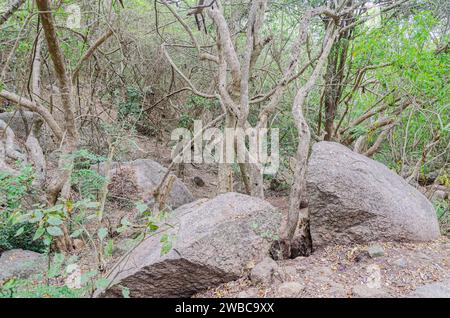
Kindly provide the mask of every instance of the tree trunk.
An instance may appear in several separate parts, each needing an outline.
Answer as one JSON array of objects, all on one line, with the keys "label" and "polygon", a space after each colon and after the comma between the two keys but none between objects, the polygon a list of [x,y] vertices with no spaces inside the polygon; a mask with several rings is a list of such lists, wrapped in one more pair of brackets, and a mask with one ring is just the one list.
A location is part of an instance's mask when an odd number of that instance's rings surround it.
[{"label": "tree trunk", "polygon": [[[305,85],[300,88],[294,100],[292,112],[298,132],[299,142],[296,155],[296,165],[289,200],[289,208],[287,222],[285,227],[282,232],[281,239],[272,245],[271,254],[275,259],[286,258],[294,258],[300,255],[310,255],[312,252],[312,242],[309,229],[309,214],[307,209],[305,209],[306,195],[306,176],[308,159],[310,142],[310,130],[307,122],[303,114],[303,107],[309,94],[313,88],[326,62],[332,48],[336,33],[334,24],[330,23],[327,28],[327,32],[324,41],[324,47],[321,55],[311,75]],[[297,232],[298,236],[294,237]]]},{"label": "tree trunk", "polygon": [[64,57],[59,44],[48,0],[35,0],[38,7],[49,53],[54,67],[56,77],[58,81],[59,90],[61,95],[62,107],[64,113],[65,129],[65,133],[61,147],[57,173],[50,182],[47,189],[50,204],[55,204],[64,186],[68,182],[72,169],[73,162],[70,158],[69,154],[77,149],[78,145],[78,133],[76,125],[73,107],[71,83],[66,71]]},{"label": "tree trunk", "polygon": [[337,111],[342,94],[343,81],[344,77],[344,71],[348,48],[348,36],[344,36],[333,44],[332,52],[328,58],[328,64],[325,76],[325,86],[323,102],[324,102],[325,116],[325,135],[324,140],[331,141],[335,133],[334,121],[335,121]]},{"label": "tree trunk", "polygon": [[[232,164],[227,162],[227,150],[230,146],[234,148],[234,143],[227,145],[226,139],[224,135],[223,146],[223,157],[222,155],[223,162],[219,163],[217,192],[220,194],[229,192],[233,192],[234,189],[233,184],[233,175]],[[234,117],[231,113],[227,111],[225,121],[225,128],[234,128],[236,123],[236,119]]]}]

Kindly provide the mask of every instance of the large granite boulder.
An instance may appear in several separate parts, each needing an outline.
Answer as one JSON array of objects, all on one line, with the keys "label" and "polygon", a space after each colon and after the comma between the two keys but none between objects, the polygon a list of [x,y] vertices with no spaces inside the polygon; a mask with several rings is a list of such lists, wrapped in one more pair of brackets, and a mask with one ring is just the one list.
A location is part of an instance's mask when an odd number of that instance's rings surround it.
[{"label": "large granite boulder", "polygon": [[[152,192],[159,184],[163,177],[166,173],[167,169],[155,161],[148,159],[141,159],[130,162],[120,163],[115,162],[111,166],[111,174],[110,193],[115,194],[115,192],[119,192],[117,196],[131,196],[135,199],[139,199],[147,201],[152,199]],[[180,179],[176,178],[169,196],[167,202],[170,207],[174,209],[186,204],[194,201],[194,197],[183,182]],[[92,168],[99,170],[100,173],[105,174],[103,162],[99,167],[95,166]]]},{"label": "large granite boulder", "polygon": [[382,164],[352,151],[344,146],[333,142],[320,142],[314,145],[308,168],[307,179],[307,185],[311,218],[311,233],[315,247],[329,243],[352,244],[379,240],[384,241],[431,241],[441,236],[435,211],[431,203],[417,190],[411,186],[402,178]]},{"label": "large granite boulder", "polygon": [[20,278],[28,278],[33,275],[41,273],[46,271],[48,262],[47,256],[35,252],[18,249],[3,252],[0,257],[0,282],[7,280],[13,277]]},{"label": "large granite boulder", "polygon": [[[204,199],[185,205],[172,212],[166,223],[174,226],[163,233],[147,238],[120,261],[109,275],[112,285],[106,292],[99,291],[97,295],[101,294],[105,297],[121,297],[122,286],[129,288],[131,297],[188,297],[202,290],[239,278],[245,269],[253,266],[266,257],[272,240],[277,239],[281,223],[281,215],[273,206],[263,200],[236,193],[227,193],[210,200]],[[161,253],[163,245],[161,238],[164,234],[172,239],[172,247],[168,253]]]}]

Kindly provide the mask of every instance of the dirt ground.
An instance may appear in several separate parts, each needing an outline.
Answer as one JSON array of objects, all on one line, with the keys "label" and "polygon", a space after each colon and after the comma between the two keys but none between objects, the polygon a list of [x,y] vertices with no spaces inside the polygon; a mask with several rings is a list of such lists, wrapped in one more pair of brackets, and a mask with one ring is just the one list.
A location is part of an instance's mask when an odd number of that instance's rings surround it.
[{"label": "dirt ground", "polygon": [[[297,282],[305,287],[299,296],[307,298],[312,297],[401,297],[407,295],[418,287],[425,284],[442,281],[450,276],[450,240],[444,238],[432,243],[407,244],[403,243],[381,243],[385,252],[384,256],[372,258],[368,255],[367,250],[368,245],[344,246],[332,246],[318,249],[309,257],[300,257],[293,260],[279,261],[278,277],[268,286],[252,286],[252,282],[246,277],[234,282],[227,283],[216,288],[197,295],[195,297],[278,297],[278,286],[284,282]],[[371,279],[379,273],[381,278],[380,285],[373,289],[365,288]]]}]

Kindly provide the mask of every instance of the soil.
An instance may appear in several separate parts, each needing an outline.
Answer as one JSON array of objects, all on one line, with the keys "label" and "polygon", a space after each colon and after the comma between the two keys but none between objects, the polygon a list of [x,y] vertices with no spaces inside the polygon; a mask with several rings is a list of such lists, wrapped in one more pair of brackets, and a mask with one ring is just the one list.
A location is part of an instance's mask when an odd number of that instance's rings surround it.
[{"label": "soil", "polygon": [[442,281],[450,277],[450,240],[443,238],[435,242],[411,244],[401,243],[376,243],[383,247],[385,253],[382,257],[371,258],[367,252],[368,245],[344,246],[330,246],[316,250],[310,257],[300,257],[293,260],[279,261],[279,275],[270,286],[252,286],[252,282],[245,276],[237,281],[228,283],[199,294],[194,297],[239,297],[243,295],[255,297],[278,297],[278,287],[284,282],[294,281],[303,285],[304,289],[300,296],[305,298],[312,297],[353,297],[364,296],[357,292],[358,287],[370,284],[371,279],[378,270],[381,275],[380,285],[375,287],[382,293],[382,297],[401,297],[407,295],[418,287],[425,284]]}]

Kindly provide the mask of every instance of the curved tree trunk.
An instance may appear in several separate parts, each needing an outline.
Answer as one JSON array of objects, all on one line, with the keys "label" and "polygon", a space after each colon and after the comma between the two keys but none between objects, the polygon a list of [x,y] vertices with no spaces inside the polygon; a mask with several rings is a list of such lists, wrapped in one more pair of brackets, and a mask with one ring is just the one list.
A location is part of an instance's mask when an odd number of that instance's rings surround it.
[{"label": "curved tree trunk", "polygon": [[[274,259],[287,258],[294,258],[300,255],[310,255],[312,252],[312,242],[309,230],[309,214],[305,208],[306,176],[310,142],[310,130],[303,113],[303,108],[308,96],[322,71],[332,47],[336,34],[335,25],[330,23],[327,29],[327,33],[324,40],[324,47],[321,55],[309,79],[299,90],[294,100],[292,112],[298,132],[299,142],[296,155],[296,165],[289,200],[289,207],[287,223],[282,233],[281,239],[273,244],[271,252]],[[305,212],[300,216],[301,211]]]},{"label": "curved tree trunk", "polygon": [[63,54],[59,44],[54,24],[50,6],[48,0],[36,0],[37,5],[41,19],[49,54],[53,63],[61,97],[63,112],[64,112],[65,132],[60,150],[60,156],[58,166],[58,171],[48,186],[47,190],[50,204],[55,204],[64,186],[68,182],[72,169],[72,161],[69,154],[77,149],[79,138],[74,115],[71,82],[65,68],[65,63]]}]

